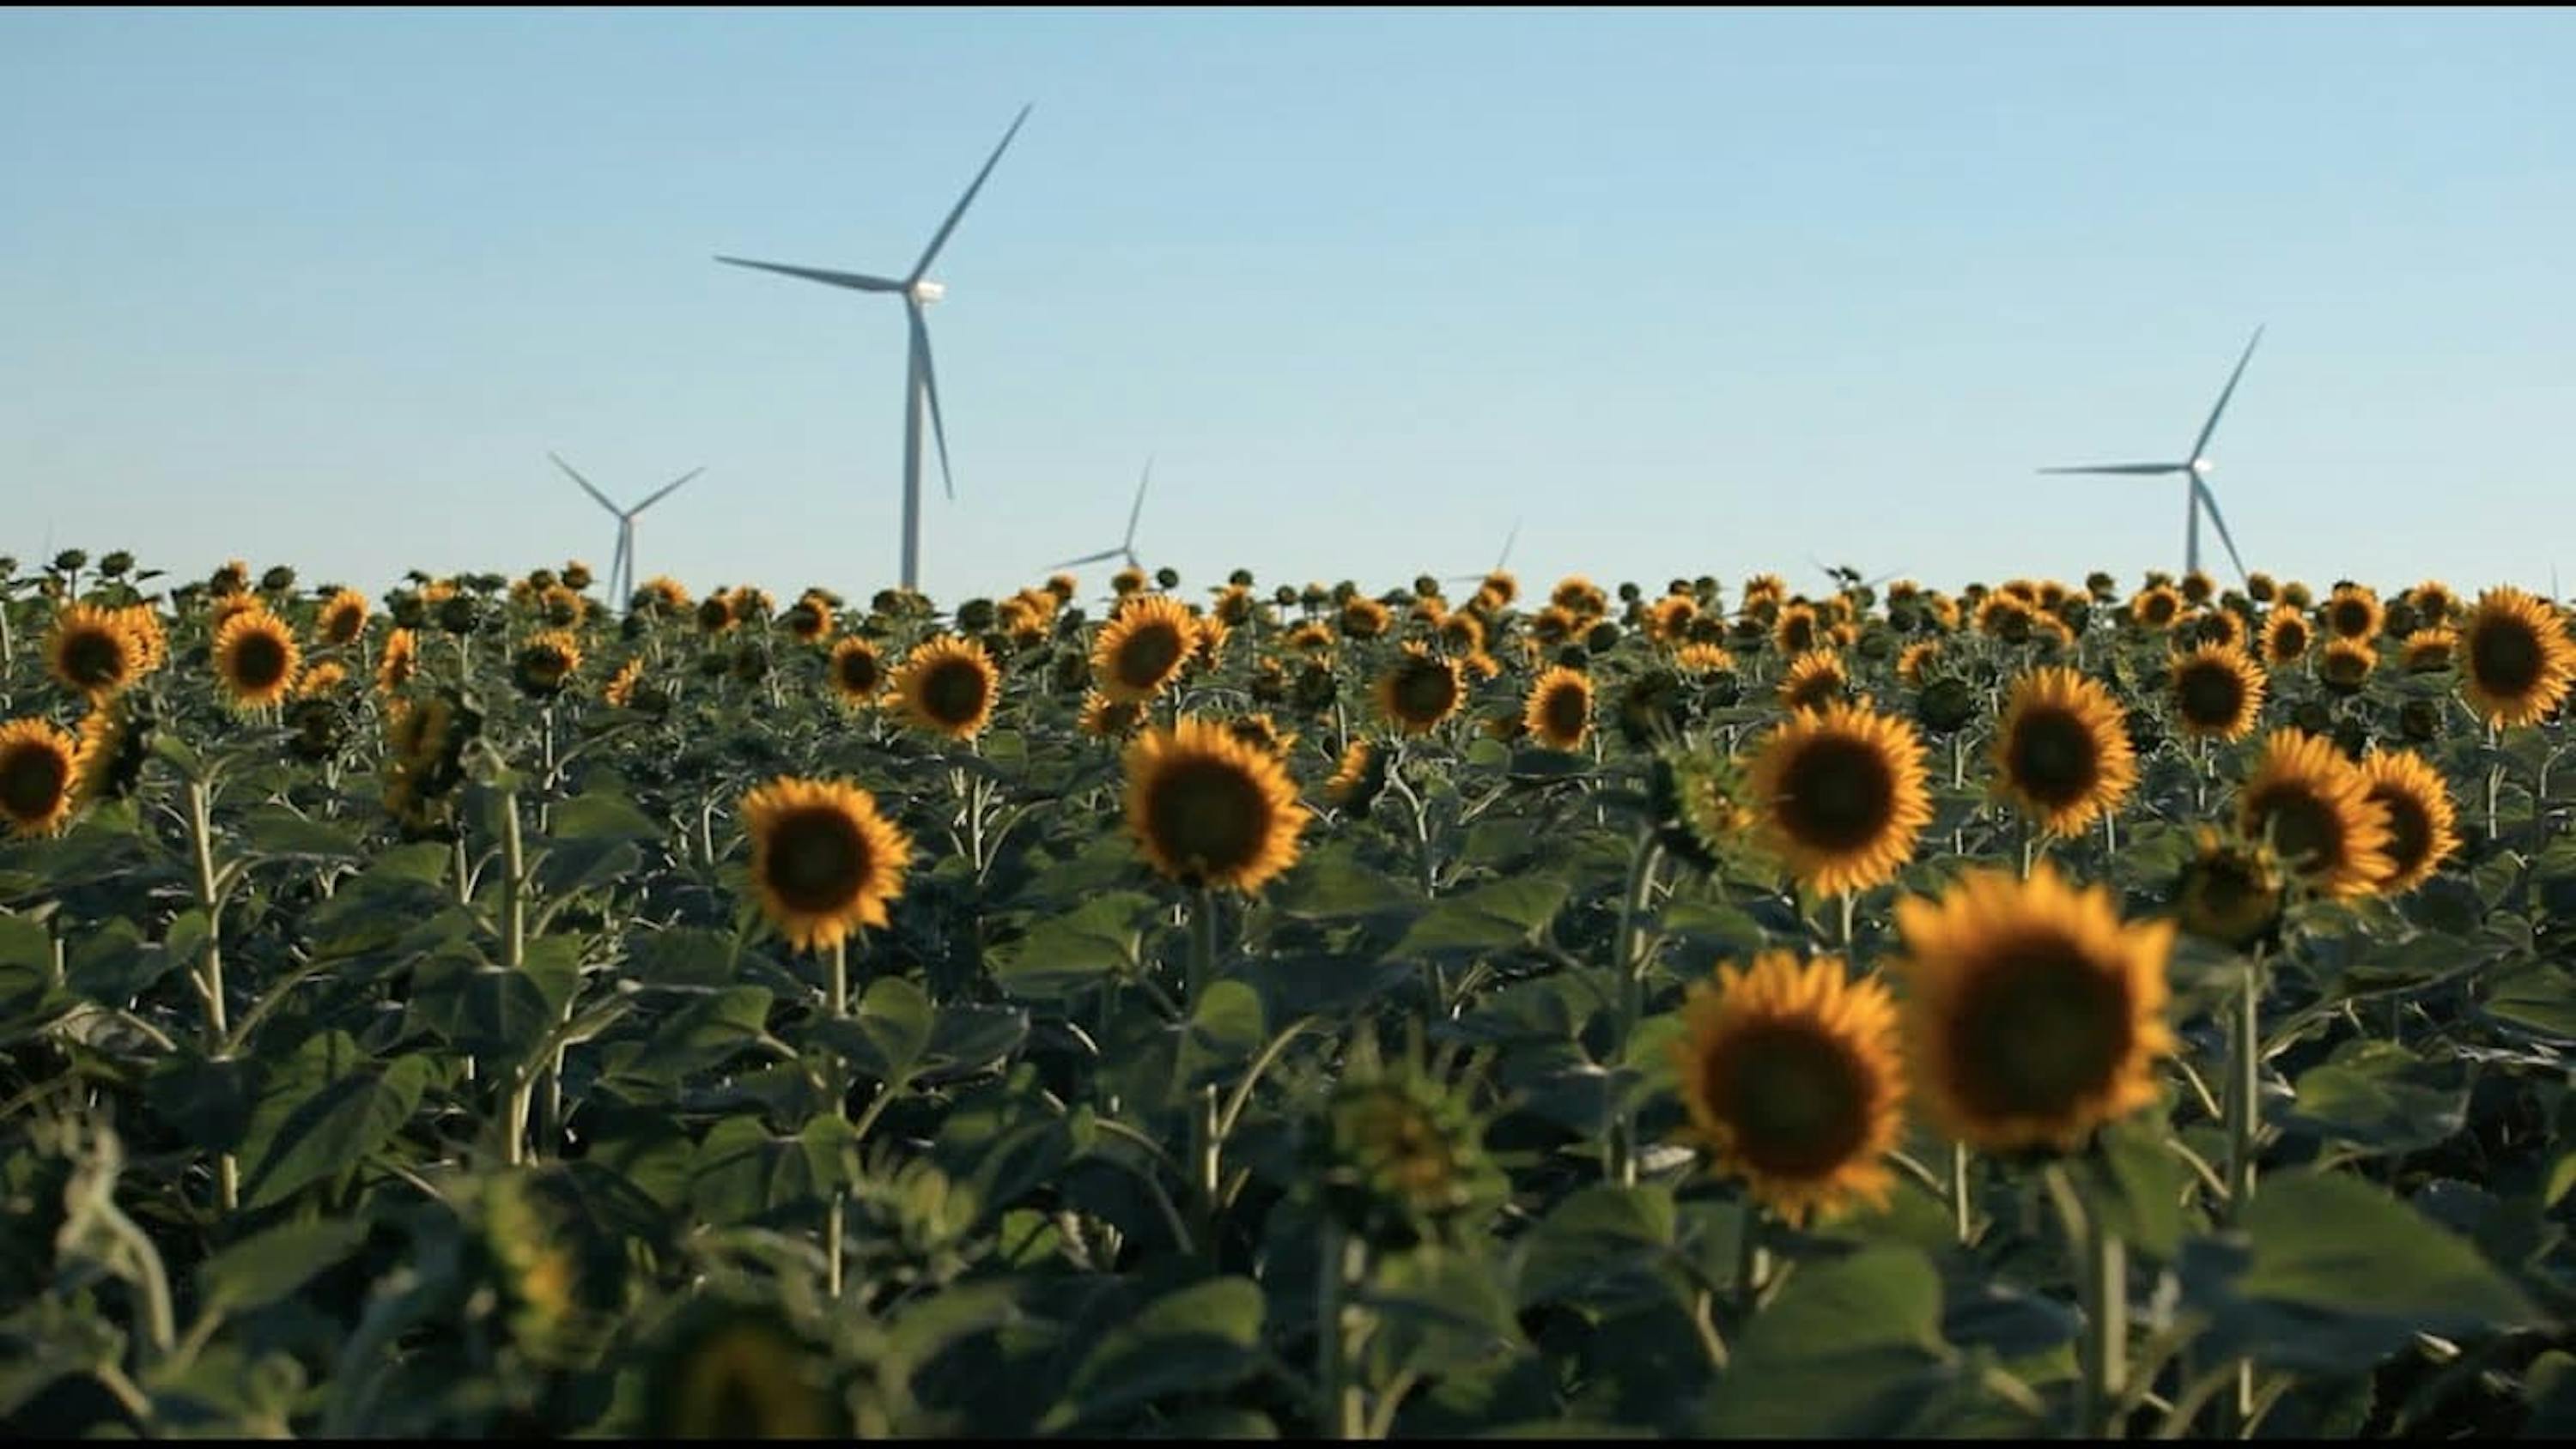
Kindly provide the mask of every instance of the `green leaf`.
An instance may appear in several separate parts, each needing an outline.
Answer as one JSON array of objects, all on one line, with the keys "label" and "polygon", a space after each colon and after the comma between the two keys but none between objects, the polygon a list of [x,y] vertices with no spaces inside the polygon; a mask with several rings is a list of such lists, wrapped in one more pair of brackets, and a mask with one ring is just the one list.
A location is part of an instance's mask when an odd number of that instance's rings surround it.
[{"label": "green leaf", "polygon": [[1892,1437],[1898,1435],[1949,1385],[1951,1375],[1940,1333],[1943,1293],[1930,1260],[1911,1248],[1872,1246],[1838,1261],[1802,1263],[1745,1330],[1711,1400],[1703,1431],[1713,1435]]},{"label": "green leaf", "polygon": [[930,1045],[933,1027],[933,1008],[923,989],[904,977],[886,976],[869,983],[855,1014],[856,1036],[835,1039],[852,1042],[852,1062],[866,1074],[889,1084],[909,1079]]},{"label": "green leaf", "polygon": [[1544,875],[1498,880],[1435,904],[1429,912],[1415,922],[1390,954],[1399,958],[1449,950],[1487,950],[1510,946],[1528,940],[1561,909],[1570,892],[1565,882]]},{"label": "green leaf", "polygon": [[1060,1433],[1077,1425],[1102,1425],[1169,1393],[1213,1393],[1225,1390],[1257,1369],[1264,1302],[1258,1285],[1240,1276],[1208,1280],[1163,1296],[1109,1331],[1077,1367],[1065,1395],[1040,1425],[1040,1433]]},{"label": "green leaf", "polygon": [[2088,1211],[2095,1212],[2113,1233],[2158,1259],[2172,1259],[2178,1248],[2184,1228],[2181,1205],[2184,1165],[2164,1144],[2164,1127],[2130,1119],[2101,1131],[2094,1150],[2081,1159],[2079,1176]]},{"label": "green leaf", "polygon": [[549,813],[548,834],[559,841],[589,839],[635,841],[658,841],[666,835],[668,828],[644,814],[624,797],[613,793],[588,792],[554,804]]},{"label": "green leaf", "polygon": [[294,1292],[315,1274],[337,1263],[367,1238],[371,1223],[363,1217],[344,1217],[281,1225],[227,1247],[201,1263],[197,1271],[200,1291],[206,1306],[231,1312],[260,1307]]},{"label": "green leaf", "polygon": [[356,1048],[344,1034],[333,1033],[330,1055],[348,1061],[348,1068],[286,1111],[269,1134],[260,1132],[257,1117],[267,1115],[271,1104],[265,1101],[255,1118],[252,1139],[266,1148],[256,1160],[243,1206],[256,1209],[282,1200],[308,1184],[353,1168],[363,1157],[382,1146],[411,1119],[435,1066],[427,1056],[404,1056],[385,1066],[354,1060]]},{"label": "green leaf", "polygon": [[1380,1260],[1360,1300],[1378,1319],[1365,1348],[1375,1377],[1382,1383],[1403,1369],[1444,1376],[1476,1368],[1496,1358],[1527,1352],[1529,1347],[1516,1318],[1516,1303],[1490,1262],[1466,1252],[1433,1245]]},{"label": "green leaf", "polygon": [[1667,1189],[1595,1184],[1573,1191],[1519,1241],[1519,1285],[1522,1306],[1566,1301],[1604,1312],[1672,1298],[1674,1292],[1664,1265],[1674,1243],[1678,1220],[1675,1204]]},{"label": "green leaf", "polygon": [[1301,862],[1268,894],[1267,903],[1292,919],[1329,920],[1395,914],[1422,908],[1421,898],[1384,871],[1362,863],[1354,846],[1340,842],[1317,851]]},{"label": "green leaf", "polygon": [[1132,891],[1093,896],[1068,913],[1038,920],[1020,940],[996,945],[986,952],[998,985],[1008,994],[1025,999],[1052,999],[1075,993],[1134,965],[1141,917],[1159,905],[1153,898]]},{"label": "green leaf", "polygon": [[1259,993],[1243,981],[1228,979],[1209,984],[1185,1025],[1175,1064],[1176,1089],[1184,1091],[1223,1077],[1255,1055],[1266,1041],[1265,1011]]},{"label": "green leaf", "polygon": [[244,838],[251,852],[265,856],[334,859],[360,859],[364,853],[355,837],[342,827],[308,818],[282,805],[264,804],[247,811],[240,822]]},{"label": "green leaf", "polygon": [[1030,1027],[1027,1011],[1016,1008],[953,1005],[939,1009],[922,1062],[924,1076],[979,1071],[1008,1056],[1025,1040]]},{"label": "green leaf", "polygon": [[2576,977],[2557,967],[2534,966],[2515,973],[2497,984],[2482,1006],[2483,1013],[2497,1022],[2554,1039],[2576,1041]]},{"label": "green leaf", "polygon": [[2393,1042],[2362,1040],[2340,1047],[2329,1061],[2301,1075],[2295,1083],[2296,1107],[2284,1123],[2378,1152],[2404,1152],[2430,1147],[2455,1135],[2465,1124],[2470,1090],[2460,1067],[2433,1065]]}]

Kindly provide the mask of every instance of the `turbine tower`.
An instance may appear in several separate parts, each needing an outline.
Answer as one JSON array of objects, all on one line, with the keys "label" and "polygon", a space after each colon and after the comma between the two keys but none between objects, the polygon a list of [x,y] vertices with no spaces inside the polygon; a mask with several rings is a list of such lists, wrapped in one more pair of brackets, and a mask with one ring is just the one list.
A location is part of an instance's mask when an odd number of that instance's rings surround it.
[{"label": "turbine tower", "polygon": [[909,591],[918,586],[921,441],[921,415],[926,404],[939,452],[946,495],[953,500],[954,490],[930,346],[923,308],[944,296],[944,288],[925,275],[1032,108],[1026,104],[931,240],[908,275],[898,279],[720,256],[716,260],[864,292],[897,293],[903,298],[910,335],[904,403],[903,521],[900,583]]},{"label": "turbine tower", "polygon": [[1124,539],[1118,546],[1049,566],[1053,568],[1067,568],[1123,556],[1129,565],[1141,570],[1141,565],[1132,547],[1150,477],[1153,460],[1149,457],[1146,463],[1133,501]]},{"label": "turbine tower", "polygon": [[2204,452],[2264,329],[2258,326],[2184,461],[2167,463],[2135,463],[2043,468],[2042,474],[2187,475],[2186,572],[2198,571],[2200,552],[2197,525],[2204,505],[2242,579],[2245,569],[2214,497],[2204,479],[2214,465]]},{"label": "turbine tower", "polygon": [[604,493],[555,454],[549,451],[549,458],[599,504],[618,519],[616,543],[609,570],[609,594],[621,610],[628,607],[634,591],[633,560],[636,516],[671,494],[702,472],[703,468],[695,469],[657,490],[629,509],[619,509]]}]

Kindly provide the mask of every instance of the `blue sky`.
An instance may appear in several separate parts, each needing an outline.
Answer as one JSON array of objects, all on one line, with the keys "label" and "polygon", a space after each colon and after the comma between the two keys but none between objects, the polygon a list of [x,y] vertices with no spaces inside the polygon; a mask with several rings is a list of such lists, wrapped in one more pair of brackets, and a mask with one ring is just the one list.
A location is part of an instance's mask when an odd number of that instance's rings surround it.
[{"label": "blue sky", "polygon": [[897,567],[904,325],[896,302],[716,265],[716,252],[900,275],[1024,101],[1036,109],[939,262],[948,297],[930,310],[959,496],[925,501],[924,585],[941,597],[1006,590],[1116,539],[1143,459],[1159,458],[1138,548],[1198,589],[1242,564],[1268,582],[1353,577],[1370,587],[1487,567],[1518,516],[1517,571],[1616,580],[1777,569],[1813,586],[1812,554],[1935,581],[2178,566],[2184,500],[2172,480],[2038,480],[2038,465],[2178,456],[2256,323],[2269,328],[2213,446],[2213,484],[2250,566],[2314,580],[2576,580],[2570,420],[2576,418],[2576,13],[2476,12],[632,11],[10,12],[0,22],[0,553],[75,544],[194,574],[233,554],[379,590],[406,568],[520,570],[577,554],[605,567],[614,524],[545,462],[548,448],[630,497],[700,464],[706,474],[641,520],[641,565],[691,583],[873,590]]}]

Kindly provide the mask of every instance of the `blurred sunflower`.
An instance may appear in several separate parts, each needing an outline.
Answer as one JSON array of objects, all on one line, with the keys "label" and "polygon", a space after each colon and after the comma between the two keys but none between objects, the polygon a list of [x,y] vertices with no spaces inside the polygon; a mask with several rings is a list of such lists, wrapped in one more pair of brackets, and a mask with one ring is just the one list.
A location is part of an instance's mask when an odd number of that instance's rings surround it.
[{"label": "blurred sunflower", "polygon": [[1593,693],[1589,676],[1579,670],[1556,665],[1540,675],[1531,684],[1521,717],[1527,731],[1545,748],[1569,752],[1579,750],[1590,734]]},{"label": "blurred sunflower", "polygon": [[2264,656],[2274,668],[2294,664],[2305,657],[2313,643],[2314,631],[2302,612],[2286,604],[2276,606],[2266,620],[2263,631]]},{"label": "blurred sunflower", "polygon": [[2198,828],[2195,857],[2184,865],[2175,885],[2174,909],[2181,930],[2239,951],[2268,936],[2280,920],[2287,877],[2274,854],[2266,847],[2204,825]]},{"label": "blurred sunflower", "polygon": [[2364,641],[2372,639],[2380,630],[2383,610],[2374,590],[2354,582],[2336,585],[2321,612],[2321,621],[2329,634],[2338,639]]},{"label": "blurred sunflower", "polygon": [[85,696],[94,705],[112,697],[130,685],[144,670],[145,647],[119,613],[77,603],[57,613],[46,652],[50,673],[68,689]]},{"label": "blurred sunflower", "polygon": [[239,710],[271,707],[286,698],[294,682],[302,654],[290,629],[262,606],[235,614],[214,636],[211,662],[229,707]]},{"label": "blurred sunflower", "polygon": [[604,687],[602,695],[603,702],[612,707],[621,709],[634,707],[635,693],[643,675],[645,660],[640,655],[630,659],[615,673]]},{"label": "blurred sunflower", "polygon": [[1915,1087],[1934,1123],[1955,1140],[1994,1154],[2047,1146],[2069,1151],[2096,1127],[2152,1103],[2157,1091],[2151,1063],[2177,1045],[2163,1015],[2167,999],[2166,966],[2176,926],[2171,919],[2123,924],[2113,894],[2099,886],[2077,891],[2043,862],[2025,882],[2003,871],[1974,870],[1957,879],[1939,901],[1908,897],[1895,908],[1905,947],[1898,967],[1906,983],[1907,1058]]},{"label": "blurred sunflower", "polygon": [[2184,602],[2181,594],[2170,586],[2156,585],[2143,589],[2131,598],[2128,617],[2137,625],[2152,630],[2161,630],[2171,627],[2180,615]]},{"label": "blurred sunflower", "polygon": [[644,1376],[645,1400],[642,1428],[649,1437],[687,1439],[843,1438],[850,1428],[846,1408],[831,1385],[831,1362],[794,1331],[776,1307],[743,1305],[692,1309],[653,1355],[652,1371]]},{"label": "blurred sunflower", "polygon": [[2246,592],[2249,599],[2256,604],[2268,604],[2274,601],[2278,592],[2276,581],[2267,573],[2259,570],[2248,575]]},{"label": "blurred sunflower", "polygon": [[2426,627],[2439,627],[2448,623],[2460,607],[2458,598],[2447,585],[2437,580],[2427,579],[2408,590],[2404,597],[2414,608],[2420,624]]},{"label": "blurred sunflower", "polygon": [[1812,650],[1796,657],[1785,671],[1777,689],[1777,698],[1784,709],[1792,712],[1822,708],[1825,704],[1845,699],[1848,694],[1849,682],[1838,654],[1830,650]]},{"label": "blurred sunflower", "polygon": [[2280,585],[2279,598],[2283,604],[2295,609],[2304,610],[2310,607],[2314,601],[2312,592],[2308,585],[2302,581],[2293,580]]},{"label": "blurred sunflower", "polygon": [[920,644],[893,670],[888,683],[896,698],[896,712],[911,726],[961,742],[971,739],[990,723],[999,691],[999,673],[979,642],[942,634]]},{"label": "blurred sunflower", "polygon": [[574,637],[564,631],[545,631],[534,635],[525,642],[513,658],[512,681],[524,693],[533,698],[550,699],[559,693],[581,664],[582,654]]},{"label": "blurred sunflower", "polygon": [[2417,629],[2405,637],[2400,644],[2402,666],[2408,673],[2437,673],[2453,667],[2458,640],[2457,631],[2445,626]]},{"label": "blurred sunflower", "polygon": [[2369,640],[2338,637],[2328,641],[2318,663],[2317,675],[2331,691],[2349,697],[2361,691],[2377,664],[2377,652]]},{"label": "blurred sunflower", "polygon": [[2125,713],[2102,685],[2067,668],[2051,666],[2023,674],[2013,684],[1999,722],[1993,747],[1997,792],[2010,799],[2041,828],[2062,836],[2076,836],[2100,813],[2116,810],[2137,781],[2134,753],[2125,728]]},{"label": "blurred sunflower", "polygon": [[345,646],[356,642],[364,631],[369,607],[366,595],[344,587],[334,592],[324,601],[316,620],[321,642],[331,646]]},{"label": "blurred sunflower", "polygon": [[1598,618],[1607,613],[1607,594],[1581,574],[1565,576],[1551,592],[1550,603],[1585,621]]},{"label": "blurred sunflower", "polygon": [[1151,728],[1126,747],[1126,821],[1148,863],[1159,873],[1186,886],[1229,887],[1250,893],[1293,864],[1298,856],[1298,834],[1307,817],[1279,760],[1238,740],[1221,725],[1184,717],[1173,729]]},{"label": "blurred sunflower", "polygon": [[2179,589],[2185,600],[2194,607],[2206,604],[2217,593],[2214,579],[2204,570],[2194,569],[2185,574],[2179,585]]},{"label": "blurred sunflower", "polygon": [[782,622],[793,638],[804,644],[817,644],[830,636],[834,625],[834,613],[828,602],[810,592],[799,599],[782,618]]},{"label": "blurred sunflower", "polygon": [[1342,604],[1338,619],[1339,630],[1344,636],[1355,639],[1369,639],[1383,636],[1392,624],[1391,616],[1385,605],[1363,595],[1354,594]]},{"label": "blurred sunflower", "polygon": [[346,682],[346,669],[336,661],[325,661],[303,671],[292,692],[296,698],[312,698],[328,696]]},{"label": "blurred sunflower", "polygon": [[1698,675],[1734,670],[1736,665],[1734,658],[1724,647],[1710,643],[1691,643],[1681,647],[1674,655],[1674,666],[1684,673]]},{"label": "blurred sunflower", "polygon": [[74,737],[43,719],[22,717],[0,725],[0,819],[5,819],[15,835],[27,838],[49,835],[58,830],[71,814],[77,777],[78,745]]},{"label": "blurred sunflower", "polygon": [[141,652],[138,667],[140,672],[147,673],[159,669],[168,659],[167,636],[157,611],[151,605],[138,603],[111,611],[123,623]]},{"label": "blurred sunflower", "polygon": [[1387,767],[1384,750],[1369,740],[1353,739],[1338,760],[1335,773],[1324,782],[1323,793],[1327,802],[1339,808],[1365,810],[1384,787]]},{"label": "blurred sunflower", "polygon": [[1141,701],[1117,700],[1095,690],[1088,693],[1077,726],[1085,733],[1101,739],[1124,738],[1146,720],[1147,706]]},{"label": "blurred sunflower", "polygon": [[1823,955],[1802,965],[1785,949],[1759,953],[1750,967],[1721,966],[1715,984],[1693,983],[1684,1006],[1685,1033],[1671,1048],[1692,1135],[1709,1149],[1718,1173],[1745,1178],[1751,1195],[1796,1227],[1813,1214],[1833,1215],[1855,1201],[1883,1208],[1895,1178],[1883,1159],[1897,1145],[1904,1092],[1895,1006],[1883,984],[1874,978],[1851,980],[1841,958]]},{"label": "blurred sunflower", "polygon": [[2268,843],[2281,859],[2323,894],[2335,897],[2355,897],[2373,890],[2387,868],[2387,808],[2371,799],[2366,779],[2325,739],[2284,727],[2268,736],[2264,755],[2238,794],[2237,826],[2246,838]]},{"label": "blurred sunflower", "polygon": [[1151,701],[1179,676],[1195,642],[1196,622],[1180,602],[1163,595],[1142,596],[1120,618],[1100,630],[1090,659],[1100,690],[1116,701]]},{"label": "blurred sunflower", "polygon": [[1914,840],[1932,816],[1919,743],[1910,724],[1865,707],[1838,703],[1793,715],[1764,740],[1749,769],[1747,795],[1760,814],[1765,836],[1796,876],[1821,896],[1862,889],[1888,881],[1911,855]]},{"label": "blurred sunflower", "polygon": [[1472,657],[1483,653],[1487,642],[1487,630],[1476,614],[1460,612],[1448,615],[1439,624],[1436,635],[1443,647],[1460,657]]},{"label": "blurred sunflower", "polygon": [[2025,642],[2030,638],[2035,611],[2030,603],[2018,595],[1999,592],[1987,597],[1976,610],[1976,628],[1979,633],[2010,643]]},{"label": "blurred sunflower", "polygon": [[1378,712],[1410,736],[1426,733],[1457,710],[1465,692],[1458,662],[1433,656],[1418,643],[1408,643],[1400,656],[1379,676],[1374,694]]},{"label": "blurred sunflower", "polygon": [[1796,656],[1817,648],[1823,636],[1823,624],[1813,607],[1803,603],[1792,603],[1782,608],[1772,628],[1772,638],[1776,648],[1785,656]]},{"label": "blurred sunflower", "polygon": [[880,813],[870,792],[836,781],[817,781],[781,776],[749,792],[741,801],[744,824],[752,844],[751,883],[765,915],[794,949],[823,950],[838,946],[856,927],[887,925],[887,903],[901,896],[912,845],[902,830]]},{"label": "blurred sunflower", "polygon": [[1700,610],[1697,600],[1688,594],[1675,593],[1664,596],[1647,608],[1644,630],[1653,642],[1674,646],[1683,639],[1690,624],[1698,617]]},{"label": "blurred sunflower", "polygon": [[2442,776],[2422,757],[2411,752],[2381,750],[2369,755],[2359,768],[2370,798],[2386,809],[2390,836],[2383,851],[2388,871],[2376,889],[2392,896],[2410,891],[2430,877],[2441,862],[2462,844],[2456,830],[2456,813]]},{"label": "blurred sunflower", "polygon": [[1225,721],[1226,730],[1238,741],[1284,761],[1300,736],[1294,731],[1282,732],[1268,712],[1257,712]]},{"label": "blurred sunflower", "polygon": [[1147,587],[1148,578],[1140,568],[1131,566],[1120,569],[1112,575],[1111,584],[1113,594],[1122,599],[1138,593]]},{"label": "blurred sunflower", "polygon": [[2239,650],[2205,645],[2173,661],[2169,688],[2176,715],[2188,736],[2233,742],[2251,731],[2260,713],[2267,686],[2262,672]]},{"label": "blurred sunflower", "polygon": [[1908,645],[1898,655],[1896,671],[1900,680],[1908,685],[1919,689],[1925,683],[1925,671],[1929,665],[1940,658],[1942,647],[1939,642],[1927,640]]},{"label": "blurred sunflower", "polygon": [[2458,631],[2457,662],[2462,692],[2475,711],[2493,727],[2512,728],[2530,724],[2555,709],[2568,692],[2571,676],[2576,676],[2576,645],[2566,637],[2556,610],[2547,602],[2510,586],[2485,590]]},{"label": "blurred sunflower", "polygon": [[394,628],[387,636],[376,675],[376,688],[380,694],[391,695],[408,683],[417,670],[417,649],[415,632],[406,628]]},{"label": "blurred sunflower", "polygon": [[885,682],[886,672],[882,659],[875,647],[865,639],[850,635],[836,644],[830,656],[827,673],[832,690],[842,704],[853,708],[864,707],[872,703]]}]

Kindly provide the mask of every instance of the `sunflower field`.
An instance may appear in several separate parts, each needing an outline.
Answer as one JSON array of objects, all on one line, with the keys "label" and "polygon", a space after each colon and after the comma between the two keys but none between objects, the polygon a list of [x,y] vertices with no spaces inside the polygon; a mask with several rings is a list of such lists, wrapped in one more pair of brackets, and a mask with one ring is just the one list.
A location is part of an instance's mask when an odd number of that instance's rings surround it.
[{"label": "sunflower field", "polygon": [[586,567],[406,580],[380,597],[236,564],[189,583],[77,552],[0,567],[0,1418],[10,1435],[1300,1436],[1595,1435],[2460,1436],[2576,1430],[2576,975],[2570,615],[2523,591],[2150,577],[1794,591],[1775,575],[1639,586],[1273,587],[1124,572],[1095,600],[1064,575],[998,600],[645,586],[606,600]]}]

